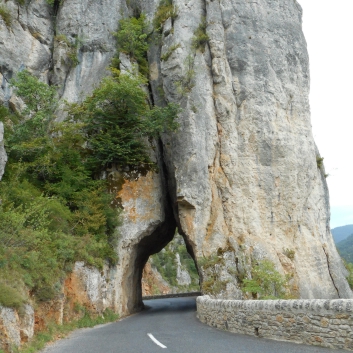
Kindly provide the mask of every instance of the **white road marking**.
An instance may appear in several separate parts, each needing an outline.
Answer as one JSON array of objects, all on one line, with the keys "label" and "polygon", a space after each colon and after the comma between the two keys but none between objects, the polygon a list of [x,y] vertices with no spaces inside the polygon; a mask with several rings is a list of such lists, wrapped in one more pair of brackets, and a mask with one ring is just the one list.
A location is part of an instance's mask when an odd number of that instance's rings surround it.
[{"label": "white road marking", "polygon": [[161,343],[150,333],[147,334],[154,343],[163,348],[167,348],[166,346]]}]

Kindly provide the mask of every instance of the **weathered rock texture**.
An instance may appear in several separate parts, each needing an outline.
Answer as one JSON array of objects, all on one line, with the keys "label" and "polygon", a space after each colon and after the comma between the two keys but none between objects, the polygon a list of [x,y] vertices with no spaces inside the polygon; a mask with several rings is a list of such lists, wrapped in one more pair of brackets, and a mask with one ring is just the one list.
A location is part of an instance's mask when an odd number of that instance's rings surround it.
[{"label": "weathered rock texture", "polygon": [[4,127],[2,123],[0,121],[0,181],[4,173],[7,160],[7,155],[4,146]]},{"label": "weathered rock texture", "polygon": [[33,308],[29,305],[25,305],[22,309],[21,315],[18,314],[14,309],[2,307],[0,305],[0,349],[9,349],[13,345],[19,346],[23,342],[27,342],[33,337],[34,331],[34,313]]},{"label": "weathered rock texture", "polygon": [[353,317],[352,312],[353,300],[272,300],[262,301],[216,300],[206,296],[197,298],[197,315],[201,322],[220,329],[237,333],[246,334],[271,339],[294,342],[333,348],[353,350],[353,336],[352,331]]},{"label": "weathered rock texture", "polygon": [[[110,171],[107,176],[120,185],[117,196],[124,210],[119,247],[119,263],[109,276],[114,294],[106,297],[119,313],[128,313],[141,308],[141,279],[143,267],[150,255],[161,250],[173,237],[177,225],[186,242],[189,251],[197,262],[203,257],[210,257],[218,252],[219,262],[216,267],[222,291],[213,293],[217,297],[242,298],[239,283],[250,271],[253,263],[265,257],[272,260],[280,272],[292,275],[292,292],[303,298],[349,298],[353,296],[344,277],[345,271],[330,234],[328,192],[323,169],[318,167],[316,160],[318,154],[311,131],[308,96],[309,90],[309,73],[307,49],[301,26],[302,9],[296,0],[260,0],[253,2],[242,0],[173,0],[179,16],[165,23],[160,45],[152,42],[149,52],[150,80],[154,102],[172,101],[180,104],[183,110],[179,118],[180,127],[177,133],[163,136],[154,146],[154,158],[159,167],[159,173]],[[8,80],[20,69],[26,68],[50,84],[59,85],[59,95],[69,101],[81,100],[108,73],[104,71],[115,51],[114,32],[121,17],[144,11],[148,20],[153,20],[159,0],[99,0],[91,2],[76,0],[56,1],[54,7],[50,7],[45,0],[31,1],[22,6],[13,0],[5,2],[14,19],[9,29],[0,17],[0,72],[3,78],[0,93],[1,102],[9,103],[14,100]],[[195,49],[192,45],[194,33],[205,16],[209,41],[204,48]],[[67,60],[68,45],[54,36],[60,34],[66,36],[71,44],[78,43],[78,66]],[[209,274],[199,266],[201,282],[209,281]],[[296,252],[293,259],[286,257],[286,249]],[[161,56],[177,46],[166,61]]]},{"label": "weathered rock texture", "polygon": [[11,347],[15,346],[19,346],[31,340],[34,334],[46,329],[48,324],[54,323],[61,324],[82,318],[85,313],[82,308],[91,312],[101,314],[108,308],[114,310],[118,310],[114,304],[119,300],[115,297],[114,282],[114,270],[105,265],[101,272],[96,269],[85,267],[82,262],[77,262],[71,274],[66,278],[62,293],[56,298],[50,301],[41,302],[34,305],[26,304],[19,310],[0,306],[0,350],[11,351]]},{"label": "weathered rock texture", "polygon": [[164,295],[172,293],[172,289],[170,285],[166,282],[158,271],[153,267],[148,260],[143,270],[142,279],[141,287],[142,286],[142,296]]}]

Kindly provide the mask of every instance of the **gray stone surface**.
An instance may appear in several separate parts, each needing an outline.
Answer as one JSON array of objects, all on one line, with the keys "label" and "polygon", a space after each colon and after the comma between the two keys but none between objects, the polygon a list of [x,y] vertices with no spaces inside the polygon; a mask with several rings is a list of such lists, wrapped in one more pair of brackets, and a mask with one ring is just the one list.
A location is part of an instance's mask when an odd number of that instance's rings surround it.
[{"label": "gray stone surface", "polygon": [[[191,0],[187,1],[175,0],[179,15],[174,21],[172,30],[168,30],[162,38],[162,54],[175,44],[181,45],[166,61],[158,62],[151,53],[150,64],[152,68],[156,96],[158,84],[162,81],[166,100],[180,103],[184,109],[179,119],[180,127],[178,133],[164,137],[165,159],[170,177],[171,192],[181,231],[189,242],[197,258],[211,256],[220,248],[233,258],[233,270],[248,272],[255,261],[266,257],[273,261],[280,272],[292,275],[292,287],[301,298],[349,298],[353,296],[344,277],[345,270],[333,243],[330,232],[328,192],[323,168],[319,169],[316,162],[318,152],[312,136],[308,96],[309,90],[309,65],[307,49],[301,26],[303,9],[293,0],[276,1],[262,0],[254,2],[229,0],[215,1]],[[209,43],[203,52],[192,48],[192,38],[202,16],[206,16]],[[226,291],[215,293],[217,297],[233,297],[237,282],[223,259],[220,265],[220,277],[229,280]],[[189,55],[193,59],[192,71],[194,77],[189,88],[180,93],[180,85],[187,73],[186,61]],[[294,260],[284,256],[284,248],[295,251]],[[161,68],[157,74],[154,68]],[[203,280],[209,275],[204,273]]]},{"label": "gray stone surface", "polygon": [[[149,51],[150,79],[154,102],[177,102],[184,108],[179,117],[180,128],[176,134],[163,135],[161,144],[155,143],[153,155],[159,167],[159,173],[113,170],[106,177],[127,179],[117,196],[124,208],[119,247],[119,263],[114,270],[112,304],[120,313],[128,313],[141,307],[140,284],[142,269],[149,255],[161,249],[173,236],[176,223],[196,261],[213,255],[221,248],[220,260],[215,269],[221,282],[226,283],[226,288],[213,294],[220,298],[242,298],[238,278],[249,273],[255,262],[266,257],[274,262],[279,272],[292,276],[291,285],[295,294],[303,298],[349,298],[353,296],[345,278],[345,271],[330,234],[328,192],[323,168],[318,169],[316,159],[318,153],[311,131],[308,95],[309,91],[309,61],[301,24],[302,9],[295,0],[260,0],[253,2],[242,0],[173,0],[178,12],[177,18],[166,22],[160,45],[153,43]],[[13,0],[5,3],[14,20],[10,29],[0,19],[0,46],[1,102],[15,101],[8,81],[19,69],[26,68],[47,82],[58,85],[61,98],[72,102],[82,100],[107,73],[106,69],[115,50],[114,33],[122,16],[142,11],[152,21],[159,0],[131,0],[128,7],[123,0],[94,1],[64,0],[57,13],[44,0],[32,1],[21,7]],[[193,35],[204,15],[206,19],[209,42],[203,50],[192,48]],[[65,36],[72,45],[78,38],[77,56],[80,64],[73,66],[66,59],[68,46],[55,38],[54,33]],[[160,61],[160,55],[179,44],[168,60]],[[292,260],[285,255],[285,249],[293,250],[296,254]],[[202,281],[209,280],[209,274],[200,267]]]},{"label": "gray stone surface", "polygon": [[353,337],[352,333],[353,315],[353,300],[349,299],[329,300],[284,300],[248,301],[212,299],[208,296],[197,297],[197,315],[200,321],[214,327],[232,332],[278,340],[315,345],[324,347],[353,350]]}]

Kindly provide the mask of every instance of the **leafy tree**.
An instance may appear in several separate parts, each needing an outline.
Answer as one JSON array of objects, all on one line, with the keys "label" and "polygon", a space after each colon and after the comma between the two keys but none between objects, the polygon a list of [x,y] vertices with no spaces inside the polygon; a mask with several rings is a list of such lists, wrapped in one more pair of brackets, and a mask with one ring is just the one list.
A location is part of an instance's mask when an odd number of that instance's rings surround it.
[{"label": "leafy tree", "polygon": [[72,106],[69,113],[74,120],[84,122],[83,130],[87,139],[89,155],[87,160],[90,168],[96,170],[113,163],[122,166],[136,167],[142,165],[153,165],[149,157],[146,139],[157,137],[160,133],[170,130],[175,130],[178,126],[175,119],[179,111],[178,105],[169,104],[165,107],[149,107],[147,99],[147,94],[142,88],[144,81],[140,78],[124,74],[104,79],[102,83],[83,103]]},{"label": "leafy tree", "polygon": [[253,268],[251,272],[251,278],[245,279],[243,281],[243,286],[242,291],[245,293],[251,293],[254,299],[269,299],[286,298],[287,279],[283,276],[275,269],[274,265],[271,261],[267,260],[263,260],[256,264]]}]

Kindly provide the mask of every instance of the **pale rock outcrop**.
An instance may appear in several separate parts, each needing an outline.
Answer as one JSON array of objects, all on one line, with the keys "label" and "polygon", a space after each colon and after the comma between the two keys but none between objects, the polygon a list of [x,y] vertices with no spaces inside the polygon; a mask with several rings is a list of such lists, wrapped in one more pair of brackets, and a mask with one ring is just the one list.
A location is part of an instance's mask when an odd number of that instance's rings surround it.
[{"label": "pale rock outcrop", "polygon": [[[353,297],[344,276],[345,270],[330,235],[328,191],[323,169],[317,166],[316,158],[318,154],[311,131],[309,100],[309,64],[306,44],[301,27],[302,8],[295,0],[277,2],[262,0],[252,3],[245,1],[211,1],[191,0],[186,2],[175,0],[179,15],[174,21],[172,30],[162,38],[162,53],[178,42],[181,46],[165,61],[150,64],[159,66],[166,99],[179,102],[185,108],[179,119],[180,127],[178,133],[163,137],[166,164],[173,183],[172,194],[181,231],[192,247],[196,258],[212,256],[220,248],[224,254],[219,266],[220,276],[227,280],[227,290],[216,295],[234,298],[238,275],[248,274],[253,263],[265,257],[273,261],[281,272],[287,272],[293,276],[293,288],[301,298],[324,298]],[[209,42],[204,51],[192,49],[192,37],[201,20],[202,16],[206,17]],[[194,87],[183,95],[178,94],[178,87],[187,70],[185,61],[191,55],[193,61]],[[283,258],[284,248],[295,251],[295,256],[288,268],[288,259]],[[226,258],[231,258],[232,272]]]},{"label": "pale rock outcrop", "polygon": [[191,278],[188,272],[184,269],[183,269],[181,264],[180,257],[179,253],[176,253],[175,262],[176,260],[177,268],[177,276],[176,278],[178,285],[187,286],[191,284]]},{"label": "pale rock outcrop", "polygon": [[[175,19],[166,21],[160,44],[152,42],[148,54],[153,102],[162,104],[166,101],[179,103],[183,109],[178,119],[180,126],[177,133],[167,134],[154,144],[151,153],[158,166],[158,172],[149,171],[111,170],[106,176],[117,184],[117,199],[123,209],[120,241],[118,245],[119,261],[110,274],[111,294],[106,296],[109,305],[124,314],[141,308],[141,279],[143,267],[150,255],[161,250],[173,237],[176,225],[184,238],[188,249],[199,265],[201,282],[208,280],[208,272],[203,270],[199,260],[219,254],[217,269],[220,281],[227,284],[224,290],[213,294],[217,297],[242,298],[239,283],[257,260],[268,258],[273,261],[279,272],[291,274],[293,291],[302,298],[351,298],[352,294],[345,278],[345,270],[333,242],[329,226],[329,207],[328,192],[323,168],[318,168],[316,160],[318,152],[313,139],[310,122],[309,91],[309,61],[301,24],[302,9],[296,0],[260,0],[253,2],[242,0],[173,0],[179,14]],[[12,94],[8,81],[19,69],[26,68],[47,82],[58,85],[61,97],[71,102],[82,100],[107,73],[106,68],[115,52],[115,40],[112,34],[117,28],[120,17],[143,11],[151,21],[159,4],[159,0],[115,0],[87,2],[79,0],[66,0],[57,9],[40,0],[21,6],[11,0],[5,2],[14,19],[10,29],[0,20],[0,72],[3,78],[0,93],[1,102],[8,102]],[[205,48],[195,49],[192,44],[195,31],[201,22],[206,17],[206,31],[210,39]],[[71,45],[77,43],[78,65],[74,66],[64,59],[69,46],[54,39],[55,35],[65,35]],[[93,302],[97,292],[93,284],[100,281],[94,271],[89,275]],[[159,58],[173,47],[178,46],[165,61]],[[296,254],[292,259],[286,256],[286,248]]]},{"label": "pale rock outcrop", "polygon": [[10,348],[13,344],[17,346],[24,342],[28,342],[33,336],[34,332],[34,311],[31,305],[25,304],[22,309],[21,315],[18,314],[16,310],[0,306],[0,347],[3,349]]}]

